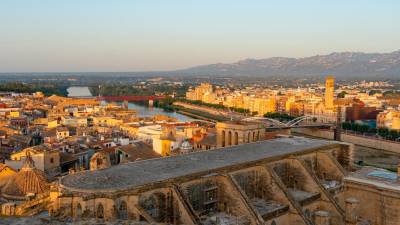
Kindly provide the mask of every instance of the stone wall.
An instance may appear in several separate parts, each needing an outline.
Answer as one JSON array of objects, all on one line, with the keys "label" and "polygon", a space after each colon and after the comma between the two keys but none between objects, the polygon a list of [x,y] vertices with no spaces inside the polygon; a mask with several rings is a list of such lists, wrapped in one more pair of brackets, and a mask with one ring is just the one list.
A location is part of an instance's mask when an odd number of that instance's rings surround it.
[{"label": "stone wall", "polygon": [[371,221],[371,224],[394,225],[398,225],[400,220],[400,197],[399,192],[394,192],[388,189],[377,189],[374,185],[366,184],[365,182],[361,183],[354,181],[346,181],[346,192],[345,194],[346,198],[353,198],[358,199],[360,203],[357,210],[357,214],[359,215],[359,219],[363,219]]},{"label": "stone wall", "polygon": [[[353,135],[342,133],[341,137],[341,141],[351,143],[362,146],[367,147],[384,150],[397,153],[400,153],[400,143],[397,143],[383,140],[379,140],[371,138],[360,136]],[[304,128],[293,128],[292,133],[296,134],[294,133],[304,134],[310,136],[326,139],[333,140],[334,136],[333,131],[327,130],[314,129]]]}]

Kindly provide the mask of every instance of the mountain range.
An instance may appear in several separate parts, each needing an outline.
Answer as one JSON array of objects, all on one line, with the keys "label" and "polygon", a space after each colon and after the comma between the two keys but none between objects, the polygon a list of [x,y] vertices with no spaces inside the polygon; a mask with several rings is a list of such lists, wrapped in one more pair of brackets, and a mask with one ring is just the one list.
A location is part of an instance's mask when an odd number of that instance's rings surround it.
[{"label": "mountain range", "polygon": [[203,75],[212,76],[257,76],[261,77],[276,76],[324,76],[328,74],[343,78],[349,77],[354,78],[354,77],[369,78],[376,76],[383,78],[400,78],[400,50],[388,53],[377,53],[347,52],[333,53],[326,55],[319,55],[301,58],[275,57],[263,59],[247,59],[232,63],[221,63],[197,66],[173,72],[183,75],[188,75],[199,76]]}]

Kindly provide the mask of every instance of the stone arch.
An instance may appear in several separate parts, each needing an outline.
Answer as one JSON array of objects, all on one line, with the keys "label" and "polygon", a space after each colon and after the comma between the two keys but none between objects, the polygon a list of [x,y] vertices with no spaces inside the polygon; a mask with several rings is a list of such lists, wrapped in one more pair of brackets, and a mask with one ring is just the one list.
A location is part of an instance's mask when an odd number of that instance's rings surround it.
[{"label": "stone arch", "polygon": [[226,145],[231,146],[232,144],[232,133],[230,130],[228,133],[228,144]]},{"label": "stone arch", "polygon": [[80,217],[82,216],[82,208],[80,203],[78,203],[75,209],[75,217],[79,218]]},{"label": "stone arch", "polygon": [[248,136],[247,141],[249,144],[250,142],[250,131],[247,136]]},{"label": "stone arch", "polygon": [[164,193],[160,192],[156,192],[147,197],[143,196],[140,197],[139,202],[140,200],[140,205],[146,210],[149,215],[157,221],[160,222],[161,218],[163,218],[165,211],[165,201],[166,197]]},{"label": "stone arch", "polygon": [[234,135],[234,145],[238,145],[239,144],[238,141],[239,137],[238,132],[235,132]]},{"label": "stone arch", "polygon": [[101,219],[105,218],[104,217],[104,208],[102,204],[100,204],[102,203],[98,204],[96,211],[96,218]]},{"label": "stone arch", "polygon": [[257,140],[260,140],[260,131],[258,129],[257,134]]},{"label": "stone arch", "polygon": [[97,152],[91,157],[90,162],[90,170],[95,170],[109,168],[111,165],[109,154],[105,152]]},{"label": "stone arch", "polygon": [[125,201],[121,201],[118,206],[118,218],[124,220],[126,220],[128,217],[127,203]]},{"label": "stone arch", "polygon": [[226,142],[225,144],[226,140],[226,136],[225,138],[226,133],[225,130],[222,130],[221,139],[222,139],[222,143],[221,143],[223,148],[224,146],[225,148]]}]

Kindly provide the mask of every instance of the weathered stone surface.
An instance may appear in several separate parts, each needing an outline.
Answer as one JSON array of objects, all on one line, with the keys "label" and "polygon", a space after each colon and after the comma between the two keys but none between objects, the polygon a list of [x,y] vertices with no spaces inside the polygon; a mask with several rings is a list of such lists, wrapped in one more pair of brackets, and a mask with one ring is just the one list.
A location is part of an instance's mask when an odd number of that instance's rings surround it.
[{"label": "weathered stone surface", "polygon": [[316,148],[332,145],[333,146],[335,142],[302,138],[282,138],[273,140],[252,143],[220,149],[183,155],[178,156],[151,160],[147,160],[120,165],[97,171],[86,171],[65,176],[61,180],[61,186],[71,190],[87,192],[116,192],[114,191],[133,188],[148,184],[189,175],[232,166],[260,161],[264,159],[276,157],[282,157]]}]

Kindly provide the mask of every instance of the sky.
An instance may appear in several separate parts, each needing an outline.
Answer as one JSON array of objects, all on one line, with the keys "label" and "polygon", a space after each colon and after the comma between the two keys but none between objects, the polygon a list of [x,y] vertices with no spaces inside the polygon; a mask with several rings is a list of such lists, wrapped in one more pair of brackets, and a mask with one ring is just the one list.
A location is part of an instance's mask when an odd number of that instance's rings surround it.
[{"label": "sky", "polygon": [[172,70],[213,63],[229,63],[248,58],[265,58],[277,56],[294,57],[301,57],[345,51],[382,52],[390,52],[400,49],[400,1],[395,0],[234,0],[41,0],[0,0],[0,72],[123,72]]}]

